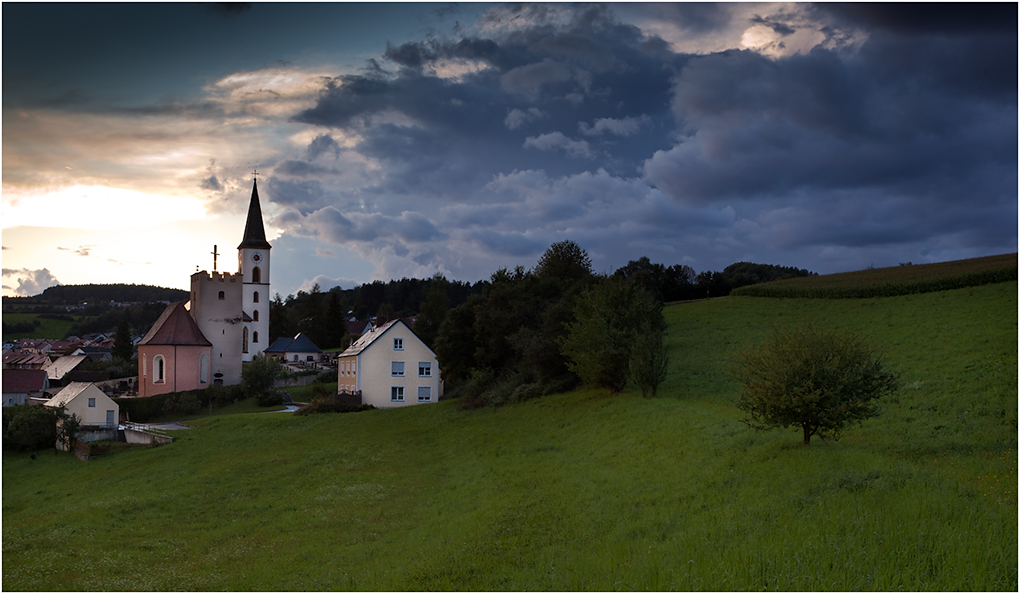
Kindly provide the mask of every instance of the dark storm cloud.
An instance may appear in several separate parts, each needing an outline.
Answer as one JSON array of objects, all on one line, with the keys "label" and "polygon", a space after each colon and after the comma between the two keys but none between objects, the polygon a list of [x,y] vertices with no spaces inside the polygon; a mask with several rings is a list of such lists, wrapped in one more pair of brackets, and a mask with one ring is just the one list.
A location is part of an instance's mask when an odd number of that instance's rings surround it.
[{"label": "dark storm cloud", "polygon": [[398,216],[388,216],[380,214],[343,213],[333,206],[327,206],[302,218],[289,213],[283,222],[292,225],[303,235],[317,236],[333,243],[353,242],[358,243],[370,243],[385,239],[397,238],[410,243],[428,242],[444,238],[445,234],[439,231],[433,223],[420,214],[412,212],[405,212]]},{"label": "dark storm cloud", "polygon": [[[528,138],[577,130],[580,124],[604,118],[668,118],[668,96],[671,61],[640,48],[649,38],[633,27],[615,22],[604,7],[574,10],[574,19],[562,26],[543,25],[487,38],[435,39],[388,46],[386,57],[400,67],[394,73],[372,63],[363,73],[338,77],[327,86],[316,106],[295,116],[297,121],[355,131],[363,138],[356,150],[385,161],[393,169],[387,180],[397,192],[411,187],[417,192],[448,193],[451,179],[482,183],[501,171],[536,168],[562,174],[584,170],[572,160],[584,152],[579,144],[555,154],[521,150]],[[630,146],[609,145],[602,166],[636,171],[645,154],[633,152]],[[441,78],[430,71],[450,62],[475,64],[475,69],[457,78]],[[665,129],[648,125],[641,143],[666,147]],[[394,113],[407,119],[402,121],[384,121]],[[533,140],[545,147],[551,142]]]},{"label": "dark storm cloud", "polygon": [[211,13],[226,17],[233,17],[244,13],[250,11],[252,7],[251,3],[243,2],[218,2],[207,5],[207,10]]},{"label": "dark storm cloud", "polygon": [[869,3],[836,3],[815,5],[817,10],[827,12],[848,23],[869,29],[881,29],[895,32],[915,34],[968,34],[985,32],[1012,33],[1015,37],[1018,12],[1017,3],[893,3],[873,2]]},{"label": "dark storm cloud", "polygon": [[327,134],[319,134],[308,146],[306,152],[306,158],[311,161],[326,153],[332,153],[334,157],[338,158],[341,151],[341,147],[337,141]]},{"label": "dark storm cloud", "polygon": [[[990,15],[968,7],[797,5],[755,14],[737,5],[659,4],[627,8],[693,36],[754,29],[775,35],[771,50],[802,43],[804,30],[817,33],[816,46],[769,56],[747,49],[689,55],[674,53],[665,40],[618,21],[606,6],[554,5],[494,6],[481,20],[476,34],[387,45],[382,61],[329,81],[314,107],[295,115],[294,121],[342,131],[348,141],[342,149],[330,135],[320,135],[307,148],[304,161],[284,160],[277,172],[294,177],[316,177],[334,166],[317,160],[352,153],[366,158],[362,180],[330,209],[329,191],[279,200],[295,210],[280,218],[291,229],[375,254],[389,271],[438,262],[467,271],[489,259],[537,257],[552,241],[578,239],[607,269],[646,254],[717,269],[743,258],[832,271],[854,266],[884,249],[906,260],[959,251],[959,257],[1016,243],[1017,143],[1017,42],[1015,31],[994,21],[1016,13],[1015,6],[991,8]],[[440,236],[447,244],[428,250],[412,245]]]},{"label": "dark storm cloud", "polygon": [[[864,48],[856,59],[848,60],[818,48],[809,55],[774,61],[750,52],[731,52],[694,59],[681,72],[674,90],[674,111],[686,136],[673,149],[656,153],[644,166],[649,179],[678,200],[701,203],[719,199],[750,196],[773,197],[799,190],[864,189],[895,193],[914,193],[926,200],[952,201],[985,176],[991,166],[1007,168],[997,192],[976,200],[996,200],[1016,189],[1016,42],[1013,38],[1011,59],[998,57],[1008,44],[1004,40],[974,39],[969,42],[885,40]],[[983,85],[964,64],[981,64],[987,70]]]},{"label": "dark storm cloud", "polygon": [[295,160],[285,160],[274,168],[274,173],[298,177],[304,177],[326,175],[334,175],[340,173],[337,169],[322,166],[305,161]]}]

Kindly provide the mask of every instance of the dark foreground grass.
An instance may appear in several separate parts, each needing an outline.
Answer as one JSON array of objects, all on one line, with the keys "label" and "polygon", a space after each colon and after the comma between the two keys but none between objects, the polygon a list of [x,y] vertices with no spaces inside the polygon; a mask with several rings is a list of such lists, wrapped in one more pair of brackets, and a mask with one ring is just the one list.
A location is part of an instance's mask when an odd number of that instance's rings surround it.
[{"label": "dark foreground grass", "polygon": [[[580,391],[498,409],[461,411],[456,403],[338,415],[241,414],[200,419],[171,446],[115,454],[83,464],[67,455],[3,455],[3,589],[16,590],[1017,590],[1017,284],[1013,282],[948,292],[859,301],[729,298],[668,308],[669,344],[676,358],[660,399]],[[841,441],[801,445],[797,430],[756,433],[744,427],[732,402],[736,385],[724,374],[730,355],[774,326],[811,321],[857,330],[884,347],[890,364],[903,374],[904,389],[884,403],[884,415],[849,430]]]}]

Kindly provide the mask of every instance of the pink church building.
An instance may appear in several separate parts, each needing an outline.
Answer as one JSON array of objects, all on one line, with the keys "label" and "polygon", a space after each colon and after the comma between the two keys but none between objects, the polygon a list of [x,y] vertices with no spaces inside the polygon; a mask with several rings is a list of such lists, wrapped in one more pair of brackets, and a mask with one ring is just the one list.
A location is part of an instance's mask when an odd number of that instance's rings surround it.
[{"label": "pink church building", "polygon": [[139,397],[146,397],[166,393],[204,388],[209,385],[209,374],[212,346],[181,302],[176,302],[169,305],[138,345],[139,380],[138,385]]}]

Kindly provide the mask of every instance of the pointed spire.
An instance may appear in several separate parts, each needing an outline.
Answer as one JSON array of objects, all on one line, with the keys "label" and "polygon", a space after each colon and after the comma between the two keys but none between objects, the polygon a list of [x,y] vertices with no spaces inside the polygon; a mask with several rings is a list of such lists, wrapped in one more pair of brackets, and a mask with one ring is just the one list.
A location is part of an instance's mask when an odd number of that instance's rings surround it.
[{"label": "pointed spire", "polygon": [[238,249],[248,248],[271,249],[271,246],[266,239],[259,199],[257,189],[257,181],[253,180],[253,189],[242,242],[238,247]]}]

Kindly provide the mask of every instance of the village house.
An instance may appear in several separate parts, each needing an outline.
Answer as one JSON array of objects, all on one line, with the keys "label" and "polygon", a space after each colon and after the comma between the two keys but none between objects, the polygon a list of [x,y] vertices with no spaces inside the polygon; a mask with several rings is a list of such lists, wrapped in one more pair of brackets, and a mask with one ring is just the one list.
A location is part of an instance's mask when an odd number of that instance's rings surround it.
[{"label": "village house", "polygon": [[65,378],[71,377],[76,368],[89,358],[85,355],[64,355],[51,362],[45,369],[51,385],[56,387],[63,386],[65,382]]},{"label": "village house", "polygon": [[[101,439],[115,439],[119,421],[119,406],[101,390],[92,383],[74,382],[65,387],[43,405],[52,408],[63,407],[66,413],[75,415],[80,423],[79,439],[84,443]],[[58,443],[59,449],[66,449],[63,445]]]},{"label": "village house", "polygon": [[308,365],[314,365],[321,359],[322,352],[303,332],[292,338],[281,337],[272,343],[264,352],[267,357],[294,364],[302,363]]},{"label": "village house", "polygon": [[39,369],[2,369],[2,390],[3,406],[17,406],[26,404],[29,398],[38,398],[43,396],[45,390],[50,388],[46,371]]},{"label": "village house", "polygon": [[378,408],[398,407],[437,402],[444,391],[436,354],[419,339],[404,321],[398,319],[383,324],[368,331],[338,356],[338,388],[340,392],[361,393],[363,404],[370,404]]}]

